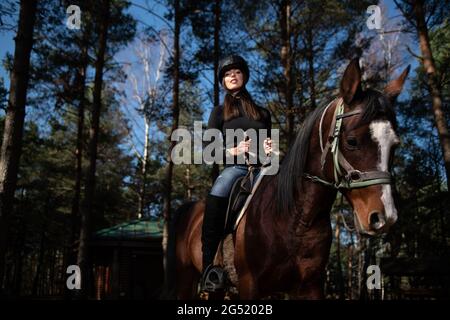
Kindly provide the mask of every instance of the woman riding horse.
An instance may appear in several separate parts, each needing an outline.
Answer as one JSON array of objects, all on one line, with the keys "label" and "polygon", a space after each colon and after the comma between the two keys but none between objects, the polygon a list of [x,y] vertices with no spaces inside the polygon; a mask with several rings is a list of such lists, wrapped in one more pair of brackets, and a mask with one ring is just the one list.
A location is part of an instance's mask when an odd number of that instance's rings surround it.
[{"label": "woman riding horse", "polygon": [[[245,87],[249,79],[249,70],[247,62],[241,57],[237,55],[232,55],[225,58],[219,63],[218,76],[219,81],[227,92],[225,96],[223,106],[217,106],[212,110],[208,123],[208,129],[214,128],[221,130],[225,141],[227,141],[227,129],[240,130],[246,131],[252,129],[257,130],[266,129],[270,138],[271,122],[271,116],[269,111],[256,105]],[[252,143],[256,143],[257,149],[263,148],[266,154],[271,153],[271,138],[264,139],[262,147],[258,141],[246,140],[241,140],[237,146],[233,143],[229,148],[224,148],[227,155],[232,156],[232,163],[227,162],[224,169],[218,177],[206,199],[206,206],[202,230],[202,252],[203,272],[201,290],[206,290],[205,281],[212,266],[217,249],[223,235],[226,210],[231,189],[236,179],[246,175],[249,163],[237,165],[237,157],[249,152]],[[260,167],[260,161],[253,166]],[[255,173],[259,173],[257,167]]]},{"label": "woman riding horse", "polygon": [[[339,96],[329,103],[315,109],[304,121],[293,143],[289,148],[277,175],[264,175],[262,180],[233,235],[232,262],[236,276],[233,284],[238,290],[240,299],[259,299],[280,292],[287,292],[290,297],[298,299],[320,299],[324,297],[324,276],[332,239],[330,212],[338,191],[342,193],[353,208],[356,229],[361,233],[372,235],[386,233],[397,219],[390,172],[393,152],[399,141],[396,131],[395,101],[402,89],[409,71],[409,67],[397,78],[393,80],[381,91],[362,87],[362,75],[358,59],[353,59],[347,67],[340,82]],[[177,221],[175,225],[176,281],[177,298],[190,299],[196,296],[196,286],[200,272],[206,264],[202,265],[201,242],[202,222],[204,229],[203,239],[208,241],[208,220],[212,218],[211,195],[204,218],[205,201],[198,201],[182,207],[176,214]],[[204,253],[208,254],[211,262],[211,246],[204,242]],[[227,99],[234,98],[231,91]]]}]

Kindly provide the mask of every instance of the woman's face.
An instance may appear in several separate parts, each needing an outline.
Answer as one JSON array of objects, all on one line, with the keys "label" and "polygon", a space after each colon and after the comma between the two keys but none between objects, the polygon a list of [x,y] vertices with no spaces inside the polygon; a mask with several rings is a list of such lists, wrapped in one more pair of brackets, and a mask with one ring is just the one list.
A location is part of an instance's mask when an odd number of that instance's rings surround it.
[{"label": "woman's face", "polygon": [[235,91],[241,89],[243,85],[244,80],[244,76],[240,69],[231,69],[227,71],[226,70],[224,78],[225,86],[229,91]]}]

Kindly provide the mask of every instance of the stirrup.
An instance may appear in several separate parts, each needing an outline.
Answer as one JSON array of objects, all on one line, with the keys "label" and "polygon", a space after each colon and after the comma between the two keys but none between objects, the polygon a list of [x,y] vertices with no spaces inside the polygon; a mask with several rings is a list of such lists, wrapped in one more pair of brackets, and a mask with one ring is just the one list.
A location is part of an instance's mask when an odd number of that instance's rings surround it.
[{"label": "stirrup", "polygon": [[227,281],[227,276],[226,272],[222,267],[218,266],[213,266],[211,263],[205,270],[202,277],[200,285],[200,291],[212,292],[223,291],[225,290]]}]

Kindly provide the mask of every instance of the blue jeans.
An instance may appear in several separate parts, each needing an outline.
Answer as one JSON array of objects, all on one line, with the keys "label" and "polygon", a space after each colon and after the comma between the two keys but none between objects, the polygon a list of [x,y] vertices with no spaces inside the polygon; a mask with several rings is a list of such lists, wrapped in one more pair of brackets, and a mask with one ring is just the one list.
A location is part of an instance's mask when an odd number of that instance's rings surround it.
[{"label": "blue jeans", "polygon": [[[233,166],[226,167],[216,179],[211,191],[210,194],[220,197],[227,197],[230,195],[231,189],[233,185],[237,178],[245,176],[248,172],[248,167],[245,165],[235,165]],[[254,170],[255,178],[259,174],[260,170],[259,168]]]}]

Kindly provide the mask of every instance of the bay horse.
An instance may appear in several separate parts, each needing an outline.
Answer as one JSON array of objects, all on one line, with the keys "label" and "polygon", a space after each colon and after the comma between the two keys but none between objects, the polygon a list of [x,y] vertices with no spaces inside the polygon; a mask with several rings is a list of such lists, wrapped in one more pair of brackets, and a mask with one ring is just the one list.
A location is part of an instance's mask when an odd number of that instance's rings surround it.
[{"label": "bay horse", "polygon": [[[330,250],[332,235],[330,212],[338,191],[344,195],[353,208],[355,224],[360,233],[374,235],[387,232],[390,226],[395,223],[397,216],[391,189],[390,169],[394,146],[400,142],[396,134],[396,121],[393,105],[402,88],[409,71],[409,67],[396,79],[387,84],[383,92],[371,89],[363,90],[361,83],[361,72],[358,59],[353,59],[347,66],[340,83],[339,97],[327,105],[316,109],[307,117],[281,164],[278,174],[264,177],[234,235],[235,249],[234,262],[238,279],[239,299],[259,299],[277,292],[285,292],[297,299],[323,299],[324,273]],[[202,251],[201,238],[204,200],[187,205],[177,219],[176,231],[176,270],[177,298],[190,299],[195,297],[196,287],[202,268]]]}]

